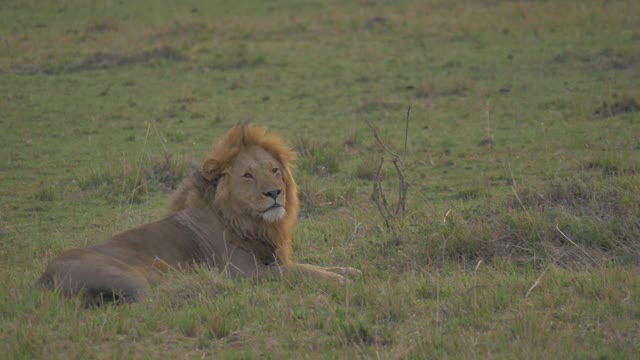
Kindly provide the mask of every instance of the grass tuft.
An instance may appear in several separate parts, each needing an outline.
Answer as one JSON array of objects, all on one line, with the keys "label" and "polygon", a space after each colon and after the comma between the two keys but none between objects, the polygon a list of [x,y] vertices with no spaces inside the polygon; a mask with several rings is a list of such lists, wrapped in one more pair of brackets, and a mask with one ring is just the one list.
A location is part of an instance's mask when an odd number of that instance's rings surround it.
[{"label": "grass tuft", "polygon": [[[372,181],[377,174],[378,169],[380,162],[380,158],[369,157],[358,163],[356,167],[355,174],[356,178],[364,180]],[[379,175],[381,180],[384,180],[386,176],[386,172],[384,168],[382,168]]]},{"label": "grass tuft", "polygon": [[476,200],[482,197],[484,194],[483,190],[479,188],[473,188],[465,189],[458,192],[453,198],[458,199],[464,201]]},{"label": "grass tuft", "polygon": [[441,229],[446,242],[445,248],[447,255],[454,259],[475,261],[479,259],[491,260],[497,258],[507,258],[513,261],[543,264],[552,262],[560,266],[573,267],[601,265],[623,254],[625,259],[633,259],[630,264],[636,264],[640,258],[640,247],[627,241],[640,236],[640,225],[634,219],[639,210],[637,204],[631,199],[640,196],[640,187],[632,182],[588,182],[573,180],[555,180],[546,185],[542,191],[524,188],[506,200],[503,207],[495,208],[478,207],[466,209],[461,216],[453,216]]},{"label": "grass tuft", "polygon": [[104,198],[112,202],[121,202],[140,203],[145,199],[149,192],[158,191],[168,191],[176,188],[186,174],[188,167],[186,161],[178,161],[171,153],[164,153],[160,156],[148,156],[141,165],[135,165],[126,161],[119,165],[112,164],[108,167],[92,172],[88,176],[78,179],[78,186],[81,191],[91,191],[99,194]]},{"label": "grass tuft", "polygon": [[34,195],[34,199],[40,201],[46,202],[50,202],[55,200],[55,193],[50,189],[45,189],[47,188],[37,191]]},{"label": "grass tuft", "polygon": [[306,138],[299,138],[294,145],[296,151],[301,155],[297,165],[303,172],[310,175],[323,176],[329,175],[338,172],[340,163],[340,151],[326,143]]},{"label": "grass tuft", "polygon": [[355,186],[338,187],[330,185],[323,185],[321,181],[316,177],[312,176],[303,176],[298,179],[299,193],[301,204],[301,208],[303,215],[318,214],[333,210],[337,208],[351,206],[356,196],[356,190]]},{"label": "grass tuft", "polygon": [[624,97],[618,100],[614,100],[611,102],[603,102],[602,105],[593,111],[593,117],[604,118],[615,116],[620,114],[636,112],[640,111],[640,106],[636,100],[631,98]]}]

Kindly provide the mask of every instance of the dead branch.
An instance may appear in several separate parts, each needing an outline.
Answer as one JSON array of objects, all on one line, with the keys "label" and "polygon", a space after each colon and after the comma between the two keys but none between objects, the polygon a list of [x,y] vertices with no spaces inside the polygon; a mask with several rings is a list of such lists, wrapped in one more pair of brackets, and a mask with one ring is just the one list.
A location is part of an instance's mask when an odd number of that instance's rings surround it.
[{"label": "dead branch", "polygon": [[406,197],[409,185],[405,181],[403,172],[398,163],[399,162],[397,158],[394,158],[392,161],[398,175],[399,181],[399,186],[398,201],[396,205],[395,213],[395,217],[400,217],[404,216],[406,209]]},{"label": "dead branch", "polygon": [[390,222],[389,218],[388,209],[384,205],[380,203],[380,194],[383,194],[380,184],[380,175],[384,161],[384,158],[381,158],[380,164],[376,173],[373,179],[373,187],[372,198],[377,207],[379,212],[384,220],[386,228],[390,228]]},{"label": "dead branch", "polygon": [[[406,212],[406,199],[409,185],[405,182],[403,161],[400,156],[388,148],[382,141],[377,131],[366,119],[365,122],[369,127],[378,145],[387,153],[392,157],[391,161],[395,169],[398,176],[398,198],[393,211],[390,208],[385,193],[382,188],[381,173],[384,160],[383,156],[373,179],[372,194],[372,199],[376,205],[380,214],[383,219],[387,229],[393,229],[395,223],[399,218],[403,217]],[[405,134],[404,152],[407,153],[408,128],[409,122],[410,106],[407,111]]]},{"label": "dead branch", "polygon": [[407,146],[408,136],[409,118],[410,114],[411,106],[408,106],[407,111],[405,129],[404,150],[404,154],[406,157],[407,153]]},{"label": "dead branch", "polygon": [[392,151],[383,143],[378,134],[377,129],[374,128],[369,122],[365,120],[365,122],[369,127],[372,131],[374,137],[379,146],[385,151],[393,157],[396,158],[401,158],[397,154]]}]

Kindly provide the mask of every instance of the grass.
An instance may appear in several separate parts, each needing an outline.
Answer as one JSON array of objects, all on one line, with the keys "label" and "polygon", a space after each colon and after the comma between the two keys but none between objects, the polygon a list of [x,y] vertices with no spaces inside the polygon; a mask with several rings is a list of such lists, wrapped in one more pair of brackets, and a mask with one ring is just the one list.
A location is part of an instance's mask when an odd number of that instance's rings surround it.
[{"label": "grass", "polygon": [[331,175],[339,171],[340,155],[340,150],[330,146],[326,143],[321,143],[308,139],[301,138],[296,142],[294,147],[300,156],[298,166],[301,172],[319,176]]},{"label": "grass", "polygon": [[[637,16],[640,5],[633,1],[535,2],[402,1],[392,2],[188,2],[150,7],[143,1],[92,3],[73,1],[8,2],[0,5],[0,197],[0,349],[7,358],[157,358],[207,357],[226,358],[634,358],[640,343],[640,225],[639,219],[640,90]],[[303,207],[293,249],[300,262],[360,267],[364,275],[345,286],[296,279],[268,282],[233,281],[205,270],[172,275],[147,300],[128,306],[82,309],[76,301],[32,287],[48,260],[64,249],[93,243],[160,216],[170,191],[229,126],[249,120],[289,138],[300,154],[295,171]],[[383,156],[382,187],[390,200],[396,199],[398,178],[387,154],[378,147],[365,121],[375,126],[382,141],[402,158],[409,189],[406,212],[388,231],[371,200],[372,179]],[[411,107],[407,146],[404,128],[407,106]]]},{"label": "grass", "polygon": [[[187,174],[188,163],[176,160],[172,154],[165,153],[158,156],[150,156],[143,158],[138,166],[125,162],[114,165],[108,165],[103,169],[96,170],[84,177],[77,180],[78,189],[84,192],[94,193],[113,202],[120,202],[139,203],[144,201],[146,195],[153,191],[174,190]],[[36,197],[43,197],[42,193],[37,193]]]}]

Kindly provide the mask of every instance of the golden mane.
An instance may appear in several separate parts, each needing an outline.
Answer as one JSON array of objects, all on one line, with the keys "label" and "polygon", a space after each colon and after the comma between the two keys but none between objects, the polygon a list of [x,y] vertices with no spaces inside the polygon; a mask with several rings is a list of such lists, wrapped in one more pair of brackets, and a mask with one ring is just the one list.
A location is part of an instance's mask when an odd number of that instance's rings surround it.
[{"label": "golden mane", "polygon": [[[299,205],[297,186],[292,174],[292,162],[296,159],[296,155],[284,139],[274,134],[269,134],[265,128],[255,127],[249,124],[242,124],[229,129],[222,138],[212,147],[202,165],[193,175],[182,183],[172,198],[168,207],[168,214],[175,213],[190,207],[198,207],[209,206],[215,197],[216,188],[220,179],[242,150],[254,146],[260,147],[273,156],[281,164],[283,178],[286,188],[285,218],[272,224],[241,222],[234,225],[229,221],[228,225],[238,232],[242,233],[246,232],[255,233],[265,232],[267,239],[274,248],[278,263],[285,265],[292,263],[292,237],[294,228],[297,222]],[[226,219],[237,218],[243,214],[228,214],[229,208],[223,204],[215,209]],[[213,191],[202,182],[198,180],[199,176],[214,184]]]}]

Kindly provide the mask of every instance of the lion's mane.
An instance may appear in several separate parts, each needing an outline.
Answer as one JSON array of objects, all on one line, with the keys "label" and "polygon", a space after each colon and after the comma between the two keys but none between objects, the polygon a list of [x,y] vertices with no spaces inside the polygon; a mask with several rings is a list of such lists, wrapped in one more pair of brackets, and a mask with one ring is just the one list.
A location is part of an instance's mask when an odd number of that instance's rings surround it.
[{"label": "lion's mane", "polygon": [[[292,237],[294,228],[297,222],[299,207],[299,202],[296,184],[292,174],[292,162],[296,157],[295,153],[280,136],[268,133],[266,129],[247,124],[237,126],[228,130],[222,139],[213,146],[200,168],[196,170],[192,176],[184,180],[171,198],[167,211],[168,215],[193,207],[200,208],[213,205],[215,211],[220,217],[224,224],[240,235],[244,235],[246,241],[267,241],[273,246],[278,263],[282,265],[292,264]],[[285,209],[286,213],[283,219],[269,224],[247,216],[225,202],[215,202],[216,192],[226,191],[224,183],[218,181],[224,174],[225,169],[230,168],[240,151],[254,145],[260,147],[273,156],[281,165],[282,176],[285,187],[286,200]],[[250,248],[253,244],[249,242],[244,244],[245,250],[255,250]],[[209,186],[208,181],[214,185]]]}]

